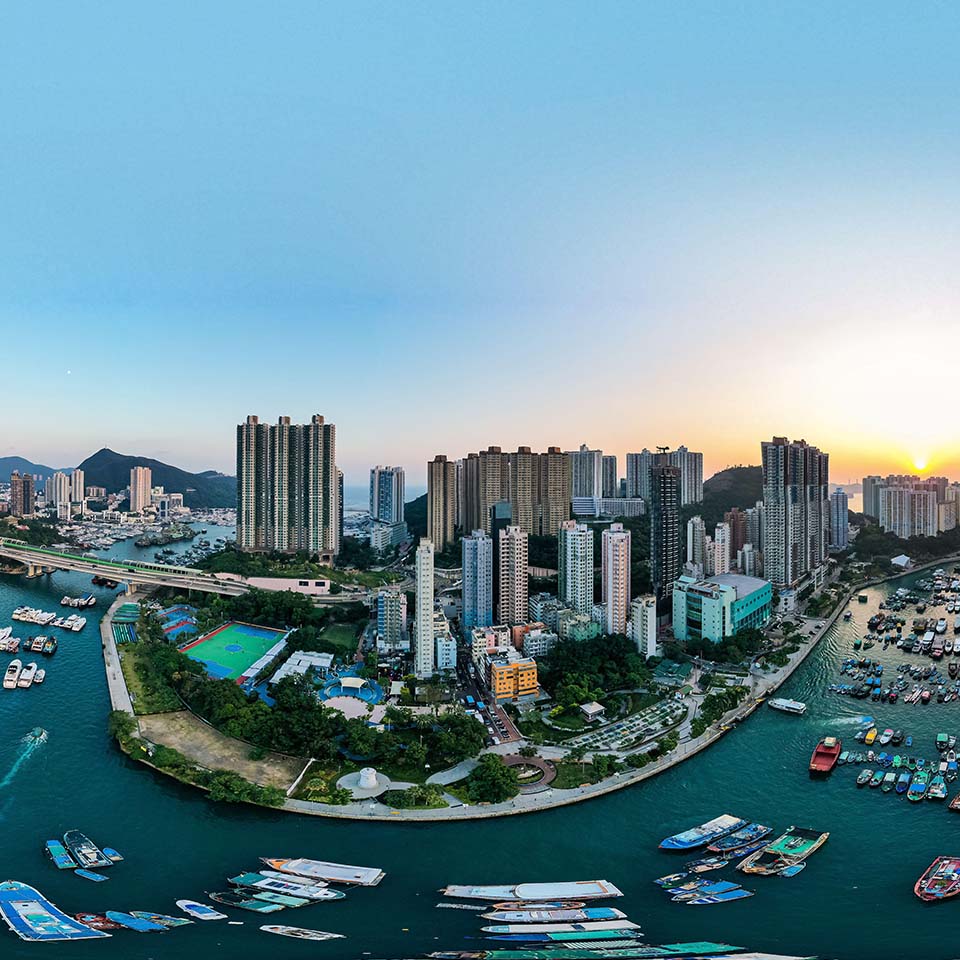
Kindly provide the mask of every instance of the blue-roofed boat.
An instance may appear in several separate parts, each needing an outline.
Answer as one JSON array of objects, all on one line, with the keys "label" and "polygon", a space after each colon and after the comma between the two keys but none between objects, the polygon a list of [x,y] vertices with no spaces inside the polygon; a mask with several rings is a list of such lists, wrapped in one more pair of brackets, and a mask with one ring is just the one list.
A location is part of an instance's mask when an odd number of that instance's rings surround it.
[{"label": "blue-roofed boat", "polygon": [[679,883],[680,881],[689,876],[689,872],[679,872],[658,878],[653,881],[655,884],[664,888],[673,886]]},{"label": "blue-roofed boat", "polygon": [[580,921],[626,919],[626,914],[616,908],[598,907],[575,909],[533,910],[499,910],[481,914],[481,918],[509,923],[575,922]]},{"label": "blue-roofed boat", "polygon": [[98,883],[108,881],[108,877],[98,874],[95,872],[81,868],[79,868],[74,871],[76,876]]},{"label": "blue-roofed boat", "polygon": [[722,853],[737,850],[741,847],[749,845],[765,837],[772,831],[771,827],[758,823],[750,823],[745,826],[715,841],[708,846],[708,850],[715,853]]},{"label": "blue-roofed boat", "polygon": [[64,913],[34,888],[19,881],[8,880],[0,883],[0,915],[12,931],[24,941],[56,941],[90,939],[108,937],[108,933],[90,928]]},{"label": "blue-roofed boat", "polygon": [[512,934],[492,934],[484,936],[484,940],[510,942],[563,944],[589,950],[589,943],[607,941],[602,945],[615,947],[618,942],[638,940],[644,936],[640,930],[611,930],[609,931],[595,931]]},{"label": "blue-roofed boat", "polygon": [[778,876],[786,878],[794,877],[805,869],[807,865],[804,861],[796,864],[790,864],[779,871]]},{"label": "blue-roofed boat", "polygon": [[726,893],[733,890],[740,889],[740,885],[729,881],[721,881],[704,886],[696,891],[677,895],[672,898],[673,902],[687,902],[698,898]]},{"label": "blue-roofed boat", "polygon": [[125,858],[117,851],[110,847],[104,847],[102,851],[105,856],[113,863],[122,862]]},{"label": "blue-roofed boat", "polygon": [[912,777],[910,771],[901,772],[896,785],[896,793],[901,794],[906,793],[909,788]]},{"label": "blue-roofed boat", "polygon": [[65,870],[72,870],[77,867],[77,863],[67,851],[60,841],[56,840],[47,840],[45,843],[45,849],[47,854],[58,869]]},{"label": "blue-roofed boat", "polygon": [[687,901],[687,905],[710,905],[744,899],[754,896],[754,892],[741,889],[737,889],[713,895],[700,897],[693,900]]},{"label": "blue-roofed boat", "polygon": [[151,932],[165,932],[167,928],[162,924],[126,913],[117,911],[106,911],[105,915],[107,919],[125,928],[138,932],[148,933]]},{"label": "blue-roofed boat", "polygon": [[133,910],[129,911],[130,915],[136,918],[150,921],[165,927],[172,928],[191,924],[193,921],[189,919],[180,917],[173,917],[168,915],[153,913],[146,911],[139,911]]},{"label": "blue-roofed boat", "polygon": [[748,821],[729,815],[722,815],[705,823],[664,839],[659,844],[660,849],[673,850],[687,850],[705,846],[728,834],[747,826]]}]

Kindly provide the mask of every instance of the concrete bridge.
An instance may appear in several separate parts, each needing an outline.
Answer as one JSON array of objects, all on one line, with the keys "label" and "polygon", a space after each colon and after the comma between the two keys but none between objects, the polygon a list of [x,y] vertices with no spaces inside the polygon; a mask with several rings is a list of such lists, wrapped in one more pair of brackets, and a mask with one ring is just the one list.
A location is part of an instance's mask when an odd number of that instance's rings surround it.
[{"label": "concrete bridge", "polygon": [[250,588],[244,580],[221,578],[211,573],[193,568],[130,560],[122,560],[96,557],[91,554],[81,554],[30,545],[16,539],[0,538],[0,556],[24,565],[29,577],[58,570],[69,570],[103,577],[126,585],[129,593],[138,585],[163,586],[235,596],[247,593]]}]

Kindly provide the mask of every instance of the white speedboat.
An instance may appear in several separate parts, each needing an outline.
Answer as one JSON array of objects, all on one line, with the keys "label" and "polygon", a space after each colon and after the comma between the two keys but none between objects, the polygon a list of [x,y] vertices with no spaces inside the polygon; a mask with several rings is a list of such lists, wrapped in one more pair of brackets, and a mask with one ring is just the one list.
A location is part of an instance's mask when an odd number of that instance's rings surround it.
[{"label": "white speedboat", "polygon": [[38,667],[34,661],[23,668],[18,679],[18,687],[23,688],[28,688],[33,685],[34,680]]},{"label": "white speedboat", "polygon": [[22,669],[22,662],[18,659],[14,659],[8,666],[4,675],[3,684],[3,689],[13,689],[17,686]]}]

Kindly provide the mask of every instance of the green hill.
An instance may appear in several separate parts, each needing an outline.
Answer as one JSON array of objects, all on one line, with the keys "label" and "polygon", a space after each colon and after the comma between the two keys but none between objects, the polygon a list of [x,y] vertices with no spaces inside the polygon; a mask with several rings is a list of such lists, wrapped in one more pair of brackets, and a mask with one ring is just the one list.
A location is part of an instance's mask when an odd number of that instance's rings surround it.
[{"label": "green hill", "polygon": [[85,471],[87,485],[104,487],[110,492],[117,492],[127,487],[130,479],[130,470],[136,466],[146,466],[152,470],[152,482],[154,486],[163,486],[167,492],[183,493],[185,506],[198,508],[211,507],[235,507],[237,493],[236,478],[211,471],[206,471],[194,474],[154,459],[120,454],[107,448],[103,448],[82,462],[78,467]]},{"label": "green hill", "polygon": [[[9,483],[11,472],[16,471],[33,475],[40,475],[47,479],[60,469],[32,462],[19,456],[0,457],[0,482]],[[70,468],[65,468],[65,472],[70,472]]]},{"label": "green hill", "polygon": [[701,515],[708,526],[722,522],[724,513],[735,506],[744,509],[754,506],[756,502],[762,498],[762,468],[758,466],[734,466],[718,472],[703,483],[704,497],[702,504],[694,505],[690,509],[693,513]]},{"label": "green hill", "polygon": [[411,501],[404,504],[404,519],[408,526],[409,531],[415,542],[421,537],[426,536],[427,524],[427,496],[424,494]]}]

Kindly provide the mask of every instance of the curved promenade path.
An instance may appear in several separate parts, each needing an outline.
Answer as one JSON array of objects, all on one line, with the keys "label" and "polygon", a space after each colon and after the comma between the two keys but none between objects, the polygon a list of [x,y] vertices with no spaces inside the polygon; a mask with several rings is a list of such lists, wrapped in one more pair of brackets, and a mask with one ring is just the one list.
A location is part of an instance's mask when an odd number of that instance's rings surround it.
[{"label": "curved promenade path", "polygon": [[[900,574],[850,585],[828,619],[807,619],[807,625],[816,627],[812,635],[792,638],[802,642],[785,666],[770,672],[751,671],[744,679],[749,681],[750,694],[745,701],[696,738],[691,737],[692,708],[677,730],[681,740],[676,749],[641,769],[623,771],[601,782],[562,790],[548,785],[538,792],[522,793],[505,803],[472,805],[461,803],[448,794],[451,806],[438,809],[395,809],[371,799],[338,806],[288,799],[280,809],[295,813],[339,819],[393,822],[443,822],[492,818],[529,813],[569,805],[608,794],[651,778],[691,758],[717,741],[758,708],[765,698],[778,689],[797,669],[840,616],[854,595],[864,589],[930,568],[960,561],[959,556],[939,559]],[[112,706],[133,714],[109,624],[119,600],[113,604],[101,623],[106,671]],[[466,775],[476,761],[467,761],[448,771],[441,771],[431,776],[430,782],[443,784],[452,783]],[[562,748],[539,748],[541,756],[558,758],[566,753]],[[512,756],[517,744],[505,744],[491,752]],[[697,707],[702,696],[691,696],[687,702],[691,708]]]}]

